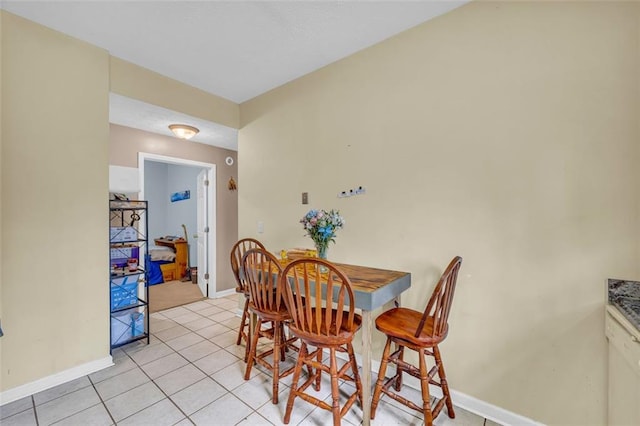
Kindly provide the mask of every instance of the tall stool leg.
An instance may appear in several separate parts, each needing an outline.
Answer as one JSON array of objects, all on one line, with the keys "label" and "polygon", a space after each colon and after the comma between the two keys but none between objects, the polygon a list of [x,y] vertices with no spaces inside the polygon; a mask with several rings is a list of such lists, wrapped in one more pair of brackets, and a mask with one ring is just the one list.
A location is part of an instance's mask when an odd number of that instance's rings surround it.
[{"label": "tall stool leg", "polygon": [[381,395],[382,386],[386,375],[386,371],[389,360],[389,356],[391,345],[391,341],[388,337],[384,348],[379,371],[372,400],[370,418],[373,419],[375,418],[375,414]]},{"label": "tall stool leg", "polygon": [[281,351],[282,349],[282,327],[280,323],[274,323],[274,337],[273,360],[273,374],[272,397],[272,403],[277,405],[278,401],[279,375],[280,373],[279,368]]},{"label": "tall stool leg", "polygon": [[333,424],[335,426],[340,426],[340,412],[339,393],[338,372],[336,356],[335,349],[330,347],[330,365],[331,387],[332,402]]},{"label": "tall stool leg", "polygon": [[301,374],[302,368],[303,360],[307,355],[307,345],[302,341],[301,345],[296,363],[295,369],[293,375],[292,382],[283,421],[284,424],[288,424],[290,420],[291,413],[293,406],[296,395],[297,397],[298,386],[298,382]]},{"label": "tall stool leg", "polygon": [[420,379],[422,395],[423,405],[423,409],[424,421],[425,425],[433,425],[433,418],[431,408],[429,389],[429,380],[427,367],[426,362],[424,349],[420,348],[418,352],[419,362]]},{"label": "tall stool leg", "polygon": [[[396,378],[394,383],[394,387],[397,392],[400,392],[402,387],[403,379],[402,375],[403,371],[399,364],[398,365],[397,363],[398,367],[396,374]],[[399,351],[398,360],[403,361],[404,361],[404,353],[405,347],[401,345],[397,345]]]},{"label": "tall stool leg", "polygon": [[440,379],[442,389],[449,417],[451,418],[455,418],[455,414],[450,393],[440,352],[437,345],[433,347],[433,352],[438,368],[438,372]]},{"label": "tall stool leg", "polygon": [[351,364],[352,372],[353,370],[353,377],[355,382],[356,388],[358,395],[358,399],[362,408],[363,406],[362,389],[362,385],[358,371],[358,367],[354,352],[353,347],[350,342],[347,346],[347,350]]},{"label": "tall stool leg", "polygon": [[[243,339],[247,340],[247,335],[244,331],[245,327],[248,327],[247,321],[248,317],[248,310],[249,298],[245,296],[245,302],[239,330],[236,342],[236,345],[240,345]],[[246,358],[245,361],[246,363]]]}]

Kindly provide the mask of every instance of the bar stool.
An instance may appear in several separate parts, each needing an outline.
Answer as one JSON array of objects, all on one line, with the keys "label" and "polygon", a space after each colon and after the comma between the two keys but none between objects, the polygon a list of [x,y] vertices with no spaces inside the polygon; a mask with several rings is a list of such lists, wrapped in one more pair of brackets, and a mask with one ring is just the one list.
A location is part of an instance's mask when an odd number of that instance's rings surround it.
[{"label": "bar stool", "polygon": [[[318,258],[301,258],[290,263],[284,268],[279,285],[284,288],[286,305],[292,318],[289,328],[290,332],[301,340],[301,344],[291,386],[284,419],[285,424],[289,423],[294,401],[298,397],[316,406],[332,412],[334,426],[340,425],[341,419],[357,399],[362,403],[362,388],[352,344],[353,337],[361,326],[362,320],[360,315],[355,314],[355,300],[350,281],[336,266],[329,262]],[[304,391],[313,383],[315,389],[319,391],[322,371],[330,374],[332,401],[331,405]],[[355,392],[348,396],[344,405],[340,406],[339,379],[353,382],[356,388]],[[301,385],[298,384],[302,369],[305,364],[312,372]],[[335,352],[348,353],[348,361],[339,366]],[[329,349],[329,365],[323,363],[323,349]],[[309,346],[315,347],[313,351],[309,352]],[[351,369],[351,375],[347,374]]]},{"label": "bar stool", "polygon": [[[297,350],[292,344],[297,338],[287,339],[284,332],[284,324],[291,319],[282,297],[282,287],[278,283],[282,271],[282,267],[276,257],[267,251],[259,248],[247,250],[243,257],[242,266],[246,285],[249,293],[249,299],[248,311],[258,316],[252,335],[244,379],[249,380],[251,371],[254,363],[259,364],[272,372],[272,402],[277,405],[278,399],[279,380],[294,372],[294,366],[280,373],[279,367],[280,361],[285,358],[285,349],[290,348]],[[258,354],[257,349],[259,337],[266,337],[272,339],[273,347]],[[262,328],[264,323],[270,323],[271,327],[266,329]],[[268,362],[267,358],[273,354],[273,363]]]},{"label": "bar stool", "polygon": [[250,318],[248,314],[249,293],[240,270],[243,255],[249,250],[255,248],[265,249],[264,245],[258,240],[250,238],[245,238],[236,242],[232,248],[230,254],[230,258],[231,266],[237,285],[235,289],[237,293],[241,293],[245,296],[245,300],[236,345],[240,345],[243,339],[246,343],[245,357],[243,361],[247,362],[248,353],[249,349],[248,334],[245,330],[250,328]]},{"label": "bar stool", "polygon": [[[420,312],[411,309],[398,307],[384,312],[376,318],[376,328],[387,336],[371,406],[371,419],[373,419],[382,393],[412,409],[422,412],[425,425],[431,425],[442,409],[446,405],[449,417],[456,418],[440,352],[438,346],[448,335],[448,319],[462,258],[458,256],[451,261],[438,282],[424,311]],[[419,379],[421,384],[422,402],[421,407],[396,393],[401,391],[403,372]],[[430,399],[429,384],[441,387],[443,396],[432,409]],[[405,347],[418,353],[419,367],[412,365],[404,360]],[[396,365],[396,374],[390,378],[386,379],[386,370],[389,362]],[[427,371],[426,354],[435,358],[435,366]],[[390,354],[391,343],[398,345],[396,351]],[[391,390],[392,384],[395,391]]]}]

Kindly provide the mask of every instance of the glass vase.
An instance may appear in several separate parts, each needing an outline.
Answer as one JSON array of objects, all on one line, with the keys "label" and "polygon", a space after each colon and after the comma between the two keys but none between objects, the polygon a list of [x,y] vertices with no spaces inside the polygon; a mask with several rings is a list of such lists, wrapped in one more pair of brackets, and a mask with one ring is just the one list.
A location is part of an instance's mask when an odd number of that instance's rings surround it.
[{"label": "glass vase", "polygon": [[[317,257],[324,260],[327,260],[327,252],[328,246],[326,245],[322,246],[318,244],[316,244]],[[319,269],[321,273],[325,273],[328,272],[328,268],[324,266],[320,266]]]},{"label": "glass vase", "polygon": [[328,247],[327,246],[323,246],[316,244],[317,257],[325,260],[327,259],[327,251]]}]

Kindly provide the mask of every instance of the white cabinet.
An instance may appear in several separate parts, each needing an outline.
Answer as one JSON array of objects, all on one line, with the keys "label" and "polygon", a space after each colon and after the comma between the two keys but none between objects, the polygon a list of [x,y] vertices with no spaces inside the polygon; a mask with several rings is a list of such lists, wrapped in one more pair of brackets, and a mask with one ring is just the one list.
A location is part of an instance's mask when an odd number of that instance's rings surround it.
[{"label": "white cabinet", "polygon": [[608,305],[605,320],[605,331],[608,341],[608,424],[621,426],[640,425],[640,331],[633,326],[614,306]]}]

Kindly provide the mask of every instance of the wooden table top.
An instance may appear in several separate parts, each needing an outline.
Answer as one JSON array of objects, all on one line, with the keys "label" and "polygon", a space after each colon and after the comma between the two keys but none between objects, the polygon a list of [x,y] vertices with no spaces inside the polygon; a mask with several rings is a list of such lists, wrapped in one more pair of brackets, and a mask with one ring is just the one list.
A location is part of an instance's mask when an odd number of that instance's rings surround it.
[{"label": "wooden table top", "polygon": [[[338,268],[344,272],[351,282],[355,297],[356,307],[365,310],[373,310],[392,300],[406,290],[411,287],[411,274],[407,272],[389,270],[357,265],[334,263]],[[286,262],[282,261],[280,262],[286,265]]]}]

